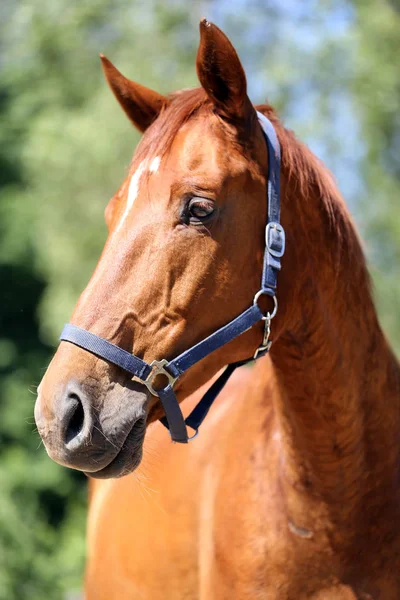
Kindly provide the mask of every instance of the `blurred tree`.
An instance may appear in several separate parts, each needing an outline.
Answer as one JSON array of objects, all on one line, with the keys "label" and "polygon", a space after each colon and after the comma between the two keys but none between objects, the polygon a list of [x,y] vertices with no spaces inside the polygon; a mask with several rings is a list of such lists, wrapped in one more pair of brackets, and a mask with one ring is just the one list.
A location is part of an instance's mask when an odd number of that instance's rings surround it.
[{"label": "blurred tree", "polygon": [[[82,475],[59,467],[38,450],[39,438],[34,432],[33,418],[34,390],[46,367],[61,324],[66,320],[95,263],[105,237],[103,213],[107,200],[122,179],[138,137],[115,105],[102,76],[97,52],[104,51],[129,75],[165,91],[165,84],[176,78],[184,85],[194,85],[194,71],[188,77],[184,69],[194,52],[194,38],[189,43],[187,18],[179,3],[167,12],[162,2],[134,3],[123,0],[99,0],[88,3],[77,3],[27,0],[17,3],[6,1],[0,5],[0,39],[1,61],[0,106],[2,121],[0,136],[1,199],[0,204],[0,274],[2,297],[0,312],[0,400],[2,414],[0,432],[0,600],[65,598],[66,590],[80,589],[84,555],[86,478]],[[158,41],[148,44],[155,34]]]},{"label": "blurred tree", "polygon": [[400,304],[400,207],[399,198],[400,176],[400,80],[399,67],[400,45],[400,3],[394,0],[390,2],[377,0],[354,0],[355,16],[354,39],[356,49],[353,75],[351,83],[365,144],[365,153],[361,162],[361,172],[364,183],[363,197],[361,201],[364,212],[364,223],[379,312],[383,324],[396,349],[400,354],[400,321],[398,308]]}]

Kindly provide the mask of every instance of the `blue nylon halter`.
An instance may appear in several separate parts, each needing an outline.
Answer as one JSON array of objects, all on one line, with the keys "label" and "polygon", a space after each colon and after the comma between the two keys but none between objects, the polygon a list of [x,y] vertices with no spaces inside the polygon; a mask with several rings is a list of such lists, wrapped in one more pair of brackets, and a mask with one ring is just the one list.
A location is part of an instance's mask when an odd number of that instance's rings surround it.
[{"label": "blue nylon halter", "polygon": [[[268,172],[267,189],[268,213],[265,237],[266,242],[263,265],[261,287],[255,296],[252,306],[226,325],[170,361],[165,360],[155,361],[149,364],[136,356],[106,340],[75,325],[66,324],[59,339],[69,342],[125,370],[146,386],[153,395],[158,396],[166,415],[159,420],[169,429],[172,441],[186,443],[195,437],[214,400],[236,368],[266,354],[270,348],[269,333],[271,320],[276,313],[277,305],[276,296],[277,274],[281,267],[281,261],[285,248],[285,234],[280,222],[280,146],[273,125],[265,116],[258,112],[258,117],[268,149]],[[262,343],[255,353],[254,357],[229,365],[204,395],[188,417],[184,419],[173,389],[175,382],[185,371],[208,355],[248,330],[256,323],[264,320],[264,334]],[[263,295],[268,295],[274,299],[274,309],[272,314],[263,315],[258,305],[258,298]],[[168,386],[158,390],[153,389],[154,377],[161,374],[168,378]],[[189,439],[186,426],[195,430],[195,434]]]}]

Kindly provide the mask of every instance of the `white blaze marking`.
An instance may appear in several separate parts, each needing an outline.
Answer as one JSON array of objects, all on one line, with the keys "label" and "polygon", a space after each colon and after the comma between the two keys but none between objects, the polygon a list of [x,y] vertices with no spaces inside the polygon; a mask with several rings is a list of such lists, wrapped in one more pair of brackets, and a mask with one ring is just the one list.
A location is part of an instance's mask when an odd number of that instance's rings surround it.
[{"label": "white blaze marking", "polygon": [[[146,168],[148,163],[147,159],[144,159],[140,164],[135,172],[132,177],[129,185],[128,196],[125,209],[123,214],[115,231],[116,233],[120,230],[136,199],[139,191],[139,186],[141,177]],[[148,169],[150,173],[155,173],[158,169],[161,161],[160,157],[157,156],[152,160]]]},{"label": "white blaze marking", "polygon": [[153,173],[157,172],[158,169],[160,165],[161,160],[159,156],[157,156],[152,160],[150,164],[149,171]]},{"label": "white blaze marking", "polygon": [[125,220],[131,209],[138,194],[139,189],[139,185],[140,179],[145,169],[147,161],[145,160],[140,164],[135,172],[132,177],[129,185],[128,196],[125,209],[116,229],[116,232],[120,230]]}]

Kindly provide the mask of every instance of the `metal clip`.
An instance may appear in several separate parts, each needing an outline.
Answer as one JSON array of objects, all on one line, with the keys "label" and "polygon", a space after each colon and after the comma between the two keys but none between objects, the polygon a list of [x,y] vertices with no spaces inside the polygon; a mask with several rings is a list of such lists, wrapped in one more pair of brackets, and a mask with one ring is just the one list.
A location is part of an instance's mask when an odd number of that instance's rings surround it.
[{"label": "metal clip", "polygon": [[256,360],[261,352],[268,352],[273,341],[269,340],[270,333],[271,317],[267,317],[264,321],[264,331],[263,335],[262,344],[257,348],[253,357],[255,361]]}]

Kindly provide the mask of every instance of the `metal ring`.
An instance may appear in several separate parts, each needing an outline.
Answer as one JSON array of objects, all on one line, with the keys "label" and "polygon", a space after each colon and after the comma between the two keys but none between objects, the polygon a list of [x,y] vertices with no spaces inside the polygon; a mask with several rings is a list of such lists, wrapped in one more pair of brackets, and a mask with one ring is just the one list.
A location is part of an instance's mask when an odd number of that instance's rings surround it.
[{"label": "metal ring", "polygon": [[258,299],[263,295],[267,295],[272,298],[274,302],[274,307],[271,315],[268,311],[266,315],[262,317],[262,320],[266,321],[265,320],[274,318],[277,312],[278,308],[278,302],[276,296],[277,295],[271,296],[265,292],[261,289],[255,295],[253,302],[253,304],[258,306]]},{"label": "metal ring", "polygon": [[198,427],[195,431],[195,433],[190,437],[188,437],[188,442],[192,441],[193,440],[198,436],[199,431]]}]

